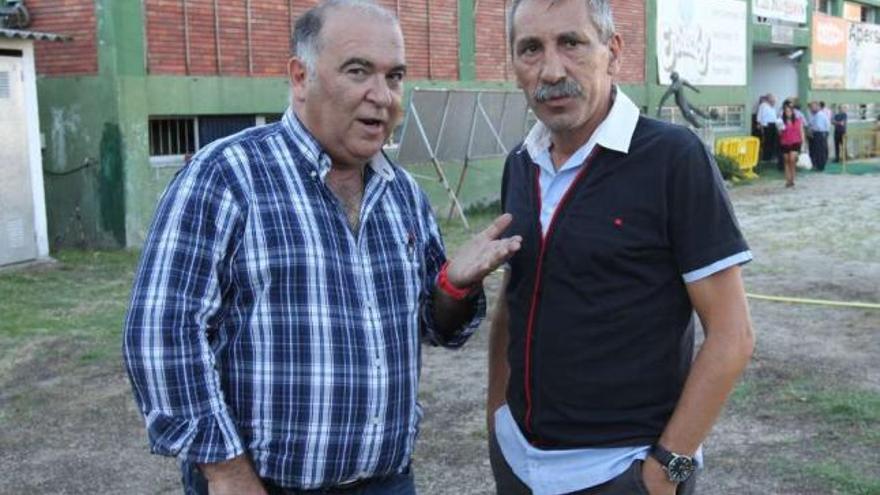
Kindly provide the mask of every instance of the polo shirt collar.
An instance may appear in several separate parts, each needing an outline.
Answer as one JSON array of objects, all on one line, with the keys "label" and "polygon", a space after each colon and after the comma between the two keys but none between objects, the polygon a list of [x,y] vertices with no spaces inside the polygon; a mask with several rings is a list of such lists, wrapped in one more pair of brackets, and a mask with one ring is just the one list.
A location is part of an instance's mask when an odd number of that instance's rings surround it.
[{"label": "polo shirt collar", "polygon": [[[615,85],[612,106],[608,114],[593,134],[583,146],[573,154],[569,162],[576,161],[578,165],[583,162],[588,154],[597,145],[623,153],[628,153],[634,131],[636,127],[640,113],[638,107]],[[539,121],[531,129],[525,138],[523,147],[535,162],[544,161],[542,157],[549,159],[549,153],[551,142],[551,134],[549,129]],[[567,162],[561,169],[569,167]]]},{"label": "polo shirt collar", "polygon": [[[306,158],[307,166],[319,175],[323,182],[332,165],[332,160],[314,136],[308,131],[294,111],[292,107],[288,107],[282,119],[282,126],[293,140],[301,154]],[[369,160],[369,165],[373,172],[384,180],[389,181],[393,180],[395,176],[393,167],[381,150]]]}]

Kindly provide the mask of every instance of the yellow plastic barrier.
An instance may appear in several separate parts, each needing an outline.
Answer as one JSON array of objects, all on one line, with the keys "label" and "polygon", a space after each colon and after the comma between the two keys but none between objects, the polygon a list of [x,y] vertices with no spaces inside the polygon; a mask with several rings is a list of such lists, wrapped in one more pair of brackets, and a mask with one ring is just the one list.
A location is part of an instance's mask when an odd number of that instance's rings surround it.
[{"label": "yellow plastic barrier", "polygon": [[747,179],[753,179],[759,176],[753,171],[759,162],[760,141],[757,137],[735,137],[723,138],[716,141],[715,146],[715,153],[730,157],[737,163]]}]

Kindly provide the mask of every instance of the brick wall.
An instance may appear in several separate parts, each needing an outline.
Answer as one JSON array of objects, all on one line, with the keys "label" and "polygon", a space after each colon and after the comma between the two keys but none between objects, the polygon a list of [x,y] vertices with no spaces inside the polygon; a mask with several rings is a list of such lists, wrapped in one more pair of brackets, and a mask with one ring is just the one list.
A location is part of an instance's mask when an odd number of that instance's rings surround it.
[{"label": "brick wall", "polygon": [[[250,51],[247,38],[248,15],[245,0],[218,0],[220,24],[220,56],[218,62],[215,23],[214,0],[186,0],[190,42],[189,59],[189,73],[196,75],[230,75],[283,76],[286,72],[291,26],[298,16],[315,4],[317,0],[252,0],[250,13],[251,31]],[[406,43],[409,78],[458,79],[458,33],[457,0],[430,0],[430,32],[428,20],[427,0],[379,0],[387,8],[399,13]],[[149,72],[155,74],[187,74],[185,45],[183,0],[144,0],[146,5],[148,60]],[[431,43],[429,48],[428,41],[429,31]]]},{"label": "brick wall", "polygon": [[96,17],[94,0],[28,0],[26,5],[32,17],[32,24],[27,28],[30,30],[55,33],[71,36],[73,41],[63,43],[42,41],[35,44],[36,66],[37,72],[42,75],[82,75],[97,74],[98,68],[96,33]]},{"label": "brick wall", "polygon": [[617,31],[622,35],[625,46],[621,68],[616,81],[623,83],[643,83],[645,79],[645,55],[647,44],[645,21],[645,0],[612,0],[612,6]]},{"label": "brick wall", "polygon": [[[412,79],[458,79],[458,23],[457,0],[399,0],[399,13],[405,38],[408,70],[408,77]],[[389,7],[395,10],[397,2],[391,1]],[[427,21],[430,12],[430,23]]]},{"label": "brick wall", "polygon": [[[477,6],[476,19],[476,71],[478,80],[498,81],[513,80],[506,38],[506,13],[510,0],[481,0]],[[644,81],[646,40],[645,21],[645,0],[611,0],[617,31],[623,36],[625,47],[621,70],[617,80],[623,83],[636,83]]]},{"label": "brick wall", "polygon": [[476,76],[478,80],[495,81],[513,80],[513,77],[506,38],[506,12],[510,2],[506,0],[481,0],[475,7],[475,32],[476,52],[475,56]]}]

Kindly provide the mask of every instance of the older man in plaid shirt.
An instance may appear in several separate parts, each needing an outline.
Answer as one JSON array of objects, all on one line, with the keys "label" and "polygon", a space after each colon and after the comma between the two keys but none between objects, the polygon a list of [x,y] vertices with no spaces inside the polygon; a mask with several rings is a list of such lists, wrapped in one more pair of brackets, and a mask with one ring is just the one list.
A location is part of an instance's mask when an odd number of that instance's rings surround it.
[{"label": "older man in plaid shirt", "polygon": [[466,245],[448,262],[428,200],[412,178],[382,155],[381,148],[400,116],[405,67],[403,41],[398,21],[384,9],[366,0],[328,0],[300,17],[294,31],[295,55],[288,64],[294,102],[280,122],[246,131],[203,148],[170,184],[159,205],[136,278],[124,334],[124,357],[154,452],[181,459],[186,493],[238,494],[263,493],[415,493],[410,464],[421,412],[417,400],[420,340],[453,348],[464,344],[486,312],[481,280],[519,248],[520,238],[498,239],[511,220],[505,215]]}]

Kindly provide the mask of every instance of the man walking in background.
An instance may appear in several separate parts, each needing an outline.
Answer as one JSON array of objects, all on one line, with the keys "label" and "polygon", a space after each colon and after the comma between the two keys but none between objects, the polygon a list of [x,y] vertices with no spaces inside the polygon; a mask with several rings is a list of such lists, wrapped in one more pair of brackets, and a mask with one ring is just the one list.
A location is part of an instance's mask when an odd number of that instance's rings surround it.
[{"label": "man walking in background", "polygon": [[810,142],[810,157],[814,167],[818,171],[823,172],[828,159],[828,137],[831,126],[831,123],[826,111],[825,112],[816,101],[810,103],[810,119],[809,117],[811,135]]},{"label": "man walking in background", "polygon": [[415,489],[410,465],[421,413],[417,400],[421,339],[451,348],[464,344],[486,311],[481,280],[519,247],[519,239],[497,239],[511,219],[505,215],[463,247],[458,255],[447,262],[440,235],[426,198],[411,176],[385,158],[381,148],[400,118],[405,66],[403,39],[397,18],[368,0],[328,0],[307,12],[297,21],[294,32],[295,56],[288,62],[293,104],[279,123],[245,131],[202,149],[171,183],[160,202],[136,278],[124,333],[124,357],[154,453],[180,458],[186,493],[219,495],[316,493],[413,494]]},{"label": "man walking in background", "polygon": [[[490,457],[499,495],[537,494],[693,494],[702,445],[752,352],[753,338],[739,265],[752,258],[739,230],[719,172],[701,140],[688,129],[640,116],[638,108],[613,82],[625,49],[615,28],[608,0],[513,0],[510,15],[510,45],[515,75],[538,121],[504,165],[502,208],[514,216],[509,232],[522,237],[522,248],[511,258],[500,293],[490,334],[488,416]],[[705,339],[693,363],[695,309],[703,324]]]}]

